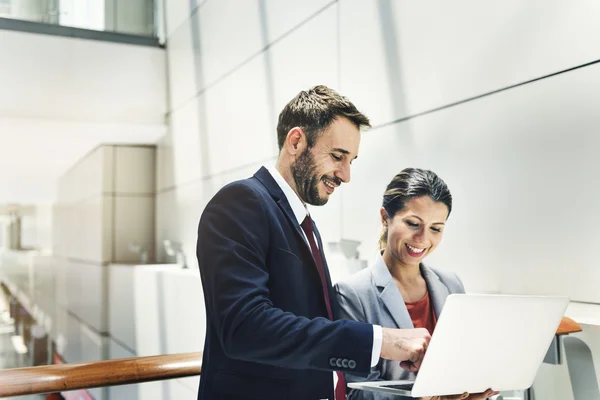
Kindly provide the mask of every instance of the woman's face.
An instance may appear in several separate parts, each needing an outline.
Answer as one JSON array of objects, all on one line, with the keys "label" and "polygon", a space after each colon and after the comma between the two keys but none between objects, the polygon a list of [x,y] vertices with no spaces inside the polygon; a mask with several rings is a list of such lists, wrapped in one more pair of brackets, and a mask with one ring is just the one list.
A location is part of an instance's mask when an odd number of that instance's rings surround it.
[{"label": "woman's face", "polygon": [[395,260],[405,265],[417,265],[429,254],[435,249],[442,239],[444,227],[448,216],[448,208],[443,202],[435,202],[428,196],[420,196],[412,199],[406,203],[404,208],[398,212],[390,219],[386,217],[385,209],[381,208],[382,224],[388,224],[387,245],[384,251]]}]

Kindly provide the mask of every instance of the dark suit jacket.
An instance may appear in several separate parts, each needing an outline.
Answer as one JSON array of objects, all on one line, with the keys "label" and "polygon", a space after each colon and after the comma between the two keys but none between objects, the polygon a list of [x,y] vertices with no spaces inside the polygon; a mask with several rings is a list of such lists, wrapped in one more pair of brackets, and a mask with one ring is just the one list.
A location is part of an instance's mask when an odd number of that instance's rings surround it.
[{"label": "dark suit jacket", "polygon": [[[207,330],[198,398],[203,400],[222,399],[299,399],[333,399],[333,369],[366,376],[370,369],[373,335],[372,325],[355,321],[329,321],[317,267],[297,221],[283,192],[267,170],[262,168],[251,178],[235,182],[221,189],[207,205],[201,217],[198,232],[197,254],[203,286],[207,317]],[[337,305],[325,262],[330,302],[335,309]],[[315,227],[319,248],[323,248],[319,234]]]}]

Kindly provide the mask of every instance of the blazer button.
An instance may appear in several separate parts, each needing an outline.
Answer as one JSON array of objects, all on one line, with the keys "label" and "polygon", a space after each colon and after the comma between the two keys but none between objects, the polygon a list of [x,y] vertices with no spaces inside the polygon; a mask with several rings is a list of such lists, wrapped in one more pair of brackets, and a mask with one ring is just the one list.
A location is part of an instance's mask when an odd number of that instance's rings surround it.
[{"label": "blazer button", "polygon": [[347,359],[343,359],[342,361],[342,365],[344,368],[348,368],[349,364]]},{"label": "blazer button", "polygon": [[337,362],[336,364],[337,358],[333,357],[332,357],[329,362],[330,366],[335,367],[337,366]]},{"label": "blazer button", "polygon": [[356,362],[353,360],[349,360],[348,363],[348,367],[351,369],[355,369],[356,367]]}]

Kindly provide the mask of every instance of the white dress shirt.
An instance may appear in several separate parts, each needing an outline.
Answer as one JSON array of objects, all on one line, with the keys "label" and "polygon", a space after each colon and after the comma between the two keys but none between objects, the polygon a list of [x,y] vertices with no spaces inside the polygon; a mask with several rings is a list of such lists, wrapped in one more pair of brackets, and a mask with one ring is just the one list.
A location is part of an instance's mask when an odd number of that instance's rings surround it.
[{"label": "white dress shirt", "polygon": [[[269,172],[281,189],[286,197],[297,220],[299,225],[303,222],[305,218],[309,213],[305,205],[291,187],[274,166],[270,167],[266,167]],[[382,332],[382,327],[379,325],[373,325],[373,343],[371,363],[371,367],[376,366],[379,360],[383,341]],[[337,374],[333,373],[334,381],[334,389],[337,382]],[[310,246],[303,230],[302,230],[306,244]],[[319,243],[318,242],[315,237],[315,243]]]}]

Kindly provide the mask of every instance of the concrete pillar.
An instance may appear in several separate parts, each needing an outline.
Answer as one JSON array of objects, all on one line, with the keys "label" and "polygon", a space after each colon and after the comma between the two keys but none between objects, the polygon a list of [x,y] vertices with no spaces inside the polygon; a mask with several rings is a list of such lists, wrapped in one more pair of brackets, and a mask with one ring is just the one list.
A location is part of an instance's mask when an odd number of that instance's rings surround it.
[{"label": "concrete pillar", "polygon": [[5,223],[1,221],[0,222],[0,249],[5,249],[7,248],[6,239],[6,230],[7,228]]},{"label": "concrete pillar", "polygon": [[9,227],[9,244],[8,248],[11,249],[16,250],[21,248],[21,216],[14,214],[11,215],[11,219]]}]

